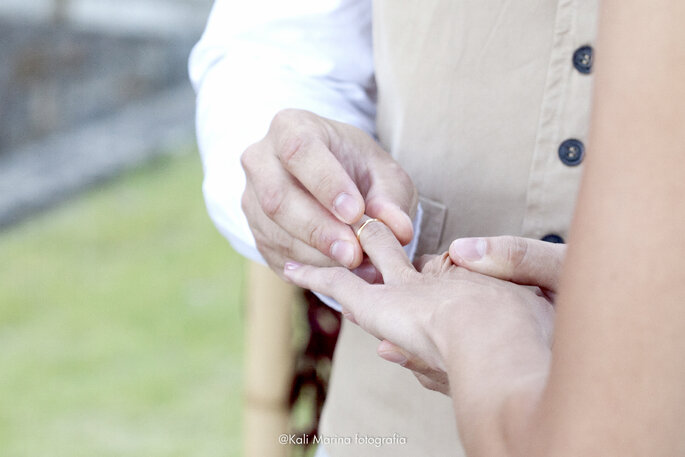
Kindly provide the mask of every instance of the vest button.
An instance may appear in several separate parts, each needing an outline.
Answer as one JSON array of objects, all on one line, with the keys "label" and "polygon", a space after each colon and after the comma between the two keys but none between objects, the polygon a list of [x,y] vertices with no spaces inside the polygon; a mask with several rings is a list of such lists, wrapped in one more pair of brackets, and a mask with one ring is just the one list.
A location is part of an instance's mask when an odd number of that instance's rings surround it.
[{"label": "vest button", "polygon": [[561,144],[558,150],[558,154],[561,161],[568,166],[577,166],[582,162],[584,155],[584,144],[580,140],[574,139],[568,139]]},{"label": "vest button", "polygon": [[583,46],[578,49],[574,52],[573,59],[573,64],[577,71],[578,71],[582,74],[590,74],[592,69],[593,59],[593,48],[590,46]]},{"label": "vest button", "polygon": [[561,244],[565,243],[564,239],[560,236],[556,234],[549,234],[540,239],[543,241],[552,243]]}]

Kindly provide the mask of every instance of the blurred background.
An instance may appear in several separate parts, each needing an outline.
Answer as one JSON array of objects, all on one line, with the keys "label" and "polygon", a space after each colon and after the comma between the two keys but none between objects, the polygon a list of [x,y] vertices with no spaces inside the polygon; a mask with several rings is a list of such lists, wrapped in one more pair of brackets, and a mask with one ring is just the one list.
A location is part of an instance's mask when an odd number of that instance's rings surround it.
[{"label": "blurred background", "polygon": [[314,448],[279,445],[279,434],[286,432],[312,438],[316,431],[341,318],[314,297],[283,283],[267,268],[245,262],[217,232],[207,216],[201,194],[202,170],[194,140],[194,94],[187,77],[187,60],[192,47],[201,36],[213,0],[0,0],[0,457],[49,456],[244,456],[251,457],[313,455]]},{"label": "blurred background", "polygon": [[241,456],[243,367],[244,264],[210,224],[201,197],[202,172],[194,140],[194,96],[187,77],[187,58],[193,44],[200,38],[212,0],[0,0],[0,456]]}]

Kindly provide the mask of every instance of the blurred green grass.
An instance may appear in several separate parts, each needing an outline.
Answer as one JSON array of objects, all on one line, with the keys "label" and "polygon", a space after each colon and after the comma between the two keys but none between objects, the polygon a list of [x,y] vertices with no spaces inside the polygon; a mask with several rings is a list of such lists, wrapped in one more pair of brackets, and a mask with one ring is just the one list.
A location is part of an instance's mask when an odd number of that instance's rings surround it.
[{"label": "blurred green grass", "polygon": [[243,261],[214,229],[205,212],[201,196],[201,168],[197,156],[191,151],[172,158],[161,159],[79,196],[39,216],[0,233],[0,456],[148,456],[232,456],[241,454],[242,330]]}]

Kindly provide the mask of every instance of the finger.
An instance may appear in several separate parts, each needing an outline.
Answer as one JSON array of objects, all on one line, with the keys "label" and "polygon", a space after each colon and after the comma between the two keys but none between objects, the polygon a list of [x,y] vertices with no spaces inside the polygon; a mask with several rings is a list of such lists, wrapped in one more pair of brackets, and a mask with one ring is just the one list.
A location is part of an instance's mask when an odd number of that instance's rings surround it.
[{"label": "finger", "polygon": [[342,307],[344,316],[370,334],[380,339],[388,338],[397,341],[401,341],[414,333],[416,325],[410,314],[405,312],[398,312],[402,307],[398,296],[383,286],[373,285],[367,283],[347,269],[339,267],[329,268],[321,268],[298,264],[290,261],[285,264],[283,274],[287,279],[300,287],[309,289],[329,296],[336,300]]},{"label": "finger", "polygon": [[[318,251],[306,245],[298,240],[294,240],[288,235],[287,235],[292,243],[288,247],[279,240],[268,239],[261,235],[255,235],[255,238],[258,250],[271,269],[282,276],[282,272],[286,259],[293,258],[300,262],[311,265],[316,265],[320,267],[330,267],[337,266],[337,262],[325,256]],[[295,254],[290,256],[285,253]],[[282,242],[287,244],[287,241]]]},{"label": "finger", "polygon": [[330,267],[337,266],[339,262],[322,253],[317,249],[294,237],[271,219],[265,215],[258,203],[252,187],[248,182],[243,198],[243,210],[247,218],[258,248],[269,264],[281,271],[287,258],[301,263],[321,267]]},{"label": "finger", "polygon": [[416,272],[401,245],[393,233],[383,222],[370,219],[368,216],[363,216],[359,223],[353,225],[352,227],[359,236],[359,240],[364,250],[373,264],[380,272],[383,277],[386,284],[397,282],[401,282],[407,279],[409,275]]},{"label": "finger", "polygon": [[458,269],[456,269],[447,251],[442,254],[429,256],[424,255],[419,261],[422,265],[419,271],[424,274],[431,274],[441,276],[449,272],[453,275],[457,273]]},{"label": "finger", "polygon": [[352,270],[351,271],[361,278],[365,280],[368,284],[382,284],[383,280],[382,276],[378,270],[373,265],[367,257],[362,262],[360,266]]},{"label": "finger", "polygon": [[538,286],[547,290],[556,291],[565,252],[567,246],[532,239],[508,236],[485,238],[466,238],[455,240],[451,245],[449,250],[450,256],[453,262],[472,271],[520,284]]},{"label": "finger", "polygon": [[414,236],[414,229],[410,215],[415,215],[418,198],[414,185],[404,171],[394,161],[374,168],[370,173],[371,179],[371,184],[366,195],[366,214],[372,217],[380,219],[390,228],[402,245],[408,244]]},{"label": "finger", "polygon": [[413,237],[413,226],[411,217],[415,214],[418,201],[418,194],[414,185],[409,176],[392,158],[389,154],[378,147],[374,156],[378,158],[373,166],[369,167],[369,182],[368,187],[365,191],[366,199],[366,214],[384,221],[403,245],[408,244]]},{"label": "finger", "polygon": [[350,313],[352,320],[356,321],[356,317],[362,308],[371,308],[375,306],[377,299],[375,288],[349,270],[340,267],[326,268],[320,268],[301,264],[291,261],[286,261],[283,272],[286,278],[298,286],[307,289],[332,297],[340,303],[346,313]]},{"label": "finger", "polygon": [[415,260],[413,264],[417,271],[422,271],[425,266],[432,260],[438,256],[434,255],[425,254],[420,257],[416,260]]},{"label": "finger", "polygon": [[301,136],[291,136],[276,146],[276,154],[285,169],[301,183],[327,210],[336,215],[339,220],[348,224],[356,222],[364,213],[365,207],[364,200],[356,185],[345,169],[323,140],[314,136]]},{"label": "finger", "polygon": [[367,197],[366,206],[366,214],[374,218],[377,218],[385,222],[402,245],[406,245],[411,242],[414,233],[412,221],[406,212],[405,212],[396,204],[384,198]]},{"label": "finger", "polygon": [[342,223],[294,181],[273,157],[265,156],[261,162],[260,170],[245,169],[259,205],[266,216],[271,219],[293,237],[317,249],[322,253],[338,261],[341,265],[351,268],[358,266],[362,259],[362,250],[350,227]]},{"label": "finger", "polygon": [[428,388],[432,390],[437,390],[449,396],[449,383],[447,374],[442,370],[434,367],[419,357],[414,356],[414,355],[389,341],[383,340],[377,348],[377,352],[380,357],[386,360],[400,365],[412,371],[424,387]]},{"label": "finger", "polygon": [[429,366],[426,362],[387,340],[384,340],[378,345],[377,352],[380,357],[386,360],[400,365],[410,370],[429,375],[436,371],[435,369]]},{"label": "finger", "polygon": [[358,220],[365,211],[363,198],[354,182],[330,149],[330,134],[327,126],[331,121],[324,120],[312,113],[300,110],[283,110],[274,117],[267,136],[273,146],[276,156],[287,170],[328,210],[334,214],[343,222],[350,224]]},{"label": "finger", "polygon": [[444,378],[433,378],[421,373],[413,372],[414,375],[423,387],[430,390],[434,391],[439,392],[447,396],[451,396],[450,390],[450,386],[446,375],[444,375]]},{"label": "finger", "polygon": [[388,361],[399,365],[404,366],[409,362],[410,354],[403,350],[399,347],[387,340],[382,340],[377,349],[377,354],[383,359]]},{"label": "finger", "polygon": [[[292,259],[300,263],[322,267],[330,267],[337,266],[338,262],[323,254],[319,251],[300,240],[293,237],[264,214],[259,205],[255,204],[245,204],[244,211],[259,251],[272,269],[282,276],[282,270],[286,259]],[[243,197],[244,202],[257,201],[249,183]]]}]

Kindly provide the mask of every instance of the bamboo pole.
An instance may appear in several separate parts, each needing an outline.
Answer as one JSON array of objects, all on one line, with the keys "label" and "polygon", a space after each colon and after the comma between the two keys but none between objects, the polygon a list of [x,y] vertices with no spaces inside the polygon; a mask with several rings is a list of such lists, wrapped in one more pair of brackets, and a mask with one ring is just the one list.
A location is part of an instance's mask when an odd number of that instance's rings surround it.
[{"label": "bamboo pole", "polygon": [[292,344],[292,315],[297,289],[282,280],[268,268],[251,261],[248,274],[248,296],[246,326],[246,375],[244,423],[245,457],[284,457],[290,454],[290,446],[279,443],[279,436],[289,432],[289,410],[288,403],[294,366],[294,356]]}]

